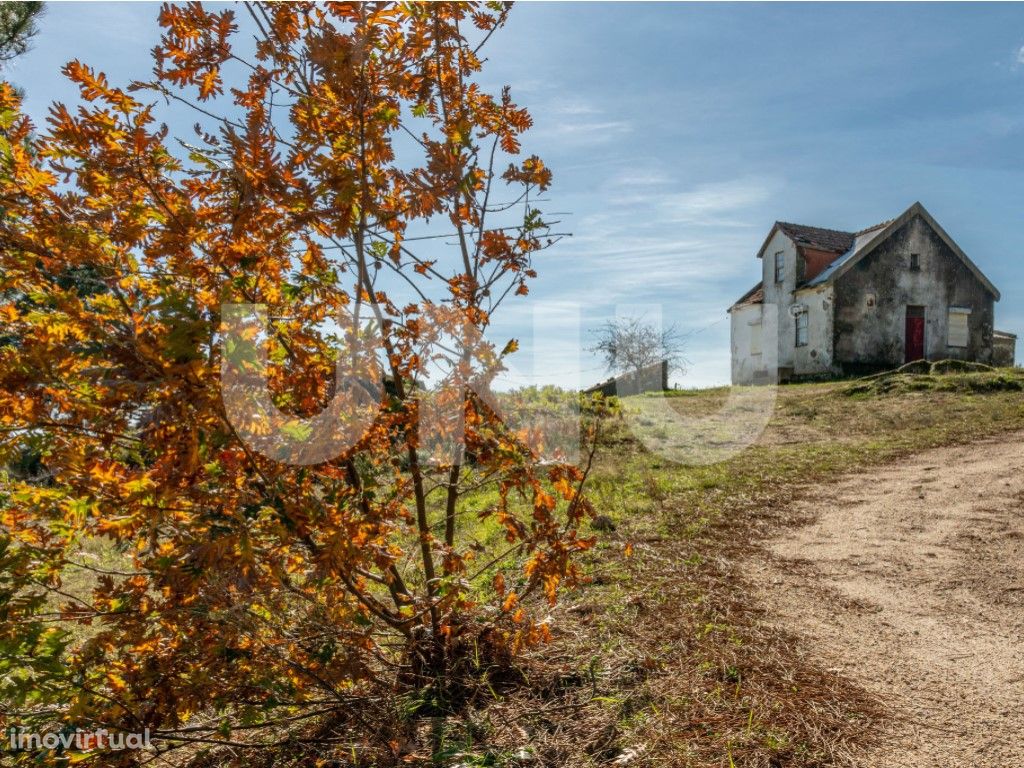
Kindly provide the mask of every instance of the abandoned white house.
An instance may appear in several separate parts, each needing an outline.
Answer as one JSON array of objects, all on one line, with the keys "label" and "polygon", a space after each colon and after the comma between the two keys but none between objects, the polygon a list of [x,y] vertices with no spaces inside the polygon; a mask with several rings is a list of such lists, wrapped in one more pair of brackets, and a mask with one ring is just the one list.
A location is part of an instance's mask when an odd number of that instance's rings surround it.
[{"label": "abandoned white house", "polygon": [[1000,292],[918,202],[897,218],[856,233],[776,222],[757,255],[762,260],[762,280],[730,307],[731,324],[732,383],[748,384],[891,368],[917,359],[952,359],[1009,365],[1013,363],[1015,336],[994,331],[994,304]]}]

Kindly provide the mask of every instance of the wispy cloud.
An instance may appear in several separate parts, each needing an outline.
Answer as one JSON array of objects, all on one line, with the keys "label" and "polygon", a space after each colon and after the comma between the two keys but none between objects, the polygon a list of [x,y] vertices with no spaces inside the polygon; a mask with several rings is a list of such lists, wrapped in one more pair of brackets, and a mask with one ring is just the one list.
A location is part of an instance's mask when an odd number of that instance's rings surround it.
[{"label": "wispy cloud", "polygon": [[758,179],[740,179],[702,185],[694,189],[666,196],[660,205],[668,220],[703,226],[752,226],[749,217],[742,215],[750,212],[750,208],[766,201],[770,195],[770,187],[765,181]]},{"label": "wispy cloud", "polygon": [[569,116],[590,116],[599,115],[603,112],[594,105],[577,99],[564,99],[557,102],[552,105],[550,111],[555,114]]},{"label": "wispy cloud", "polygon": [[[557,246],[558,258],[543,269],[552,279],[545,286],[562,298],[592,306],[651,301],[670,304],[672,316],[686,327],[696,327],[724,316],[724,309],[735,296],[737,283],[753,282],[757,277],[753,254],[761,237],[768,205],[780,190],[779,181],[756,177],[743,177],[685,185],[652,162],[614,171],[593,192],[604,204],[573,219],[570,227],[575,235]],[[555,273],[574,276],[572,280],[559,280]],[[538,295],[549,295],[543,287]]]},{"label": "wispy cloud", "polygon": [[537,126],[530,136],[534,140],[543,140],[549,147],[553,143],[563,148],[572,147],[582,148],[607,143],[620,138],[633,130],[633,122],[610,114],[595,103],[576,98],[553,97],[546,103],[531,107]]},{"label": "wispy cloud", "polygon": [[604,190],[619,205],[644,209],[661,221],[695,226],[734,227],[751,226],[749,213],[752,208],[767,201],[773,192],[773,183],[761,178],[743,178],[706,183],[681,190],[666,173],[658,170],[633,169],[625,171],[610,179]]}]

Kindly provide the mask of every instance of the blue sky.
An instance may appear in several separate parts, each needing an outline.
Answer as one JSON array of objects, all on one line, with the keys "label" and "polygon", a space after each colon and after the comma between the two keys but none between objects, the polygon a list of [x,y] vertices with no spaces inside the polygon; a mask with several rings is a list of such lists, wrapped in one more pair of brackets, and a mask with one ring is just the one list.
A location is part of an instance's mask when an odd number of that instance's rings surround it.
[{"label": "blue sky", "polygon": [[[677,383],[694,387],[729,381],[727,306],[760,277],[756,251],[775,219],[854,230],[897,215],[919,199],[1003,292],[995,313],[999,329],[1024,333],[1024,8],[1014,4],[761,4],[521,3],[513,10],[508,26],[492,40],[483,82],[495,89],[506,82],[536,120],[524,147],[542,156],[556,175],[545,209],[564,213],[559,229],[574,233],[543,254],[531,296],[496,325],[495,335],[521,338],[522,382],[574,385],[604,378],[596,358],[571,354],[576,304],[584,308],[579,323],[583,335],[626,306],[643,307],[692,334],[689,344],[690,371]],[[51,100],[75,101],[75,94],[58,72],[61,63],[78,57],[122,84],[151,71],[150,51],[157,39],[156,4],[50,4],[35,46],[8,74],[27,94],[27,109],[40,123]],[[531,310],[560,303],[565,321],[534,340]]]}]

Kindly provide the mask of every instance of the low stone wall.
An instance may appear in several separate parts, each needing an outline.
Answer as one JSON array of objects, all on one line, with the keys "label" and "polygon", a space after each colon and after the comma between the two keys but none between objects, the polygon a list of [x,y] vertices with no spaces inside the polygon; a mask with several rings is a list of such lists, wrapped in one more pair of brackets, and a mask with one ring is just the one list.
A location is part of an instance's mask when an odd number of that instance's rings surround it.
[{"label": "low stone wall", "polygon": [[993,335],[993,346],[992,365],[999,367],[1012,367],[1015,363],[1015,352],[1016,336],[1012,334],[996,331]]},{"label": "low stone wall", "polygon": [[642,369],[638,372],[625,374],[610,379],[586,389],[585,393],[589,394],[600,393],[606,396],[625,396],[638,394],[651,391],[663,391],[668,389],[669,362],[665,360]]}]

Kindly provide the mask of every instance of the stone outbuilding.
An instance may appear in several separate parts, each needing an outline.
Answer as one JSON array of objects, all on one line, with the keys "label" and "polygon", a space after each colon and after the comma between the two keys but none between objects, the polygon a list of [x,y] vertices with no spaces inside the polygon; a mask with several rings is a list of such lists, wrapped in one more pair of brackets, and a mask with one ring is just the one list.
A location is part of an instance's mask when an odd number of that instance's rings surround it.
[{"label": "stone outbuilding", "polygon": [[855,374],[894,367],[919,359],[952,359],[1004,365],[1013,363],[1015,336],[994,330],[994,306],[1000,292],[919,202],[898,217],[855,233],[776,221],[756,256],[761,260],[762,280],[730,307],[732,378],[734,384],[765,383],[800,378]]}]

